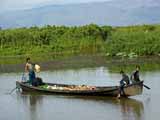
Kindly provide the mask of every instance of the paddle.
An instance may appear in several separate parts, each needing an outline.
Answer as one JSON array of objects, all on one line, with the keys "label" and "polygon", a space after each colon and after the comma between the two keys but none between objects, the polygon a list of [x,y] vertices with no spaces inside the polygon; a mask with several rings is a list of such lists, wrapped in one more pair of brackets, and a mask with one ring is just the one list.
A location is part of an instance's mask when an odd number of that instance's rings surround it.
[{"label": "paddle", "polygon": [[8,94],[12,94],[17,88],[16,86],[15,88],[11,90]]},{"label": "paddle", "polygon": [[24,72],[23,71],[22,77],[22,81],[25,81],[23,82],[27,81],[27,79]]},{"label": "paddle", "polygon": [[[142,85],[149,90],[150,88],[151,90],[151,88],[144,84]],[[143,79],[142,81],[144,81]]]},{"label": "paddle", "polygon": [[[11,90],[8,94],[12,94],[18,87],[16,86],[15,88]],[[22,81],[25,81],[26,79],[24,72],[23,71],[22,77]]]},{"label": "paddle", "polygon": [[151,88],[144,84],[143,85],[144,87],[148,89],[152,89]]}]

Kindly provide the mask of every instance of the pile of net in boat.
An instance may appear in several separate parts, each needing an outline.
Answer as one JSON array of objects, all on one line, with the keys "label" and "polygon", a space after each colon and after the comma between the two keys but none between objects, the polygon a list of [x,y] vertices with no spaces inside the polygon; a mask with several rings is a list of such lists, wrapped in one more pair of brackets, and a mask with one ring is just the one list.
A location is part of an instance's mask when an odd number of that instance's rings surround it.
[{"label": "pile of net in boat", "polygon": [[75,85],[77,86],[72,85],[74,86],[70,86],[64,87],[55,85],[51,86],[53,85],[41,85],[43,86],[38,86],[41,88],[51,90],[94,90],[97,88],[94,86],[80,85]]}]

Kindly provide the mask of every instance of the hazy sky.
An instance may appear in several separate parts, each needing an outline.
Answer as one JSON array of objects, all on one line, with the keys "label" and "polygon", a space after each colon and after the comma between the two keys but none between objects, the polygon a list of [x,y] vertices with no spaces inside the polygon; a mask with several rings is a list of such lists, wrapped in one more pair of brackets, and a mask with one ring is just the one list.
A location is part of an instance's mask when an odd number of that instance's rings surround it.
[{"label": "hazy sky", "polygon": [[0,0],[0,9],[1,13],[3,11],[13,10],[20,9],[26,9],[30,8],[35,7],[46,5],[53,4],[59,4],[74,3],[88,2],[101,1],[112,1],[110,0]]}]

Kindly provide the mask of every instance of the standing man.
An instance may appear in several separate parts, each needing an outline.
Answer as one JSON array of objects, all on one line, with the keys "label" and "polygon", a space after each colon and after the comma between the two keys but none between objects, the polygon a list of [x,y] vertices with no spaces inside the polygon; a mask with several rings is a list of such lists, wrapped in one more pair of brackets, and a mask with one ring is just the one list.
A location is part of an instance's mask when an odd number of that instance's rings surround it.
[{"label": "standing man", "polygon": [[26,60],[25,71],[29,76],[29,82],[32,86],[34,79],[35,81],[36,75],[35,77],[34,64],[31,63],[30,58],[27,58]]},{"label": "standing man", "polygon": [[136,69],[131,75],[131,79],[132,83],[140,82],[139,74],[140,66],[138,65],[136,65]]}]

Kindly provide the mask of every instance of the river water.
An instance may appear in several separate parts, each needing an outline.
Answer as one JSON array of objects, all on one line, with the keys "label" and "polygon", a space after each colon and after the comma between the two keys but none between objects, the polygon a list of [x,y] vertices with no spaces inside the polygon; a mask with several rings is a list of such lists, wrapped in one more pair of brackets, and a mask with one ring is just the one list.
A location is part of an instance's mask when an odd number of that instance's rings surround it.
[{"label": "river water", "polygon": [[[159,88],[160,82],[160,70],[153,71],[144,71],[141,73],[141,77],[144,81],[145,84],[151,87],[151,91],[144,88],[143,94],[128,98],[119,99],[111,97],[80,97],[74,96],[52,95],[22,94],[16,90],[12,94],[8,94],[15,86],[15,81],[21,79],[23,73],[1,73],[0,76],[0,120],[61,120],[120,120],[154,120],[159,119],[160,113],[159,105],[160,97],[160,92]],[[48,82],[57,83],[76,84],[97,85],[101,86],[108,85],[117,85],[121,77],[119,73],[111,72],[109,71],[108,67],[102,67],[87,68],[75,69],[71,69],[48,71],[41,72],[37,75],[43,78],[44,81]]]}]

